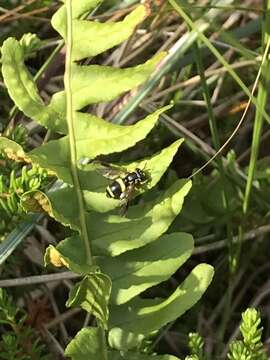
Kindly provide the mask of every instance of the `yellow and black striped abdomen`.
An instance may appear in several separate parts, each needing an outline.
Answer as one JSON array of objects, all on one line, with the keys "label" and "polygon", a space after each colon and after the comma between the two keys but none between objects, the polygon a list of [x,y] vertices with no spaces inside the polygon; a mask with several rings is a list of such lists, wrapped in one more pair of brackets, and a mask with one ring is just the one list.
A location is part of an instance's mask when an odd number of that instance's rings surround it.
[{"label": "yellow and black striped abdomen", "polygon": [[106,192],[107,196],[111,198],[118,199],[120,199],[122,193],[126,190],[126,186],[122,178],[118,178],[115,180],[107,187]]}]

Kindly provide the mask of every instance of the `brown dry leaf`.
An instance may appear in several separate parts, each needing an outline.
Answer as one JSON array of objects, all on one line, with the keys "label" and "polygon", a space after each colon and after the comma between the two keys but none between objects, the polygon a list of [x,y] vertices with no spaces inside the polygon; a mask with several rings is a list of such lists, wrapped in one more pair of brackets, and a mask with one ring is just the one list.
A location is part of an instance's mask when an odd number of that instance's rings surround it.
[{"label": "brown dry leaf", "polygon": [[26,302],[27,310],[27,317],[25,321],[25,323],[29,326],[38,330],[38,331],[42,331],[45,325],[53,319],[53,314],[48,299],[45,297],[37,299],[34,300],[32,299],[27,299],[27,304]]}]

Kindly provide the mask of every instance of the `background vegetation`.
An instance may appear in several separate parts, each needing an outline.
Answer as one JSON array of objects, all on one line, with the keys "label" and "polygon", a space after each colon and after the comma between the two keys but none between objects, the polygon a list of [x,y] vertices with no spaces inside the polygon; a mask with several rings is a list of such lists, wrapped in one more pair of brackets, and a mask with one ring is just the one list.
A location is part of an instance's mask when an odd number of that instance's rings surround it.
[{"label": "background vegetation", "polygon": [[[196,241],[193,256],[166,282],[147,290],[145,297],[168,297],[196,264],[206,262],[215,266],[215,276],[208,290],[199,303],[179,319],[165,327],[145,344],[145,348],[159,354],[168,353],[183,358],[190,355],[189,359],[267,359],[270,328],[269,305],[270,284],[269,279],[269,161],[268,96],[270,67],[268,58],[270,19],[270,1],[247,0],[243,2],[229,1],[170,1],[155,0],[147,2],[149,14],[129,39],[119,46],[98,56],[95,63],[117,67],[126,67],[141,64],[159,51],[168,51],[168,55],[148,81],[136,90],[127,93],[118,100],[91,106],[93,113],[117,124],[130,124],[172,101],[175,105],[161,116],[160,122],[148,136],[135,147],[108,160],[126,162],[152,155],[183,136],[185,141],[157,188],[144,196],[145,200],[154,199],[178,178],[192,177],[193,186],[185,202],[183,210],[170,227],[169,232],[184,231],[191,233]],[[43,269],[43,256],[46,247],[64,238],[65,229],[51,219],[41,215],[27,215],[20,203],[18,189],[24,192],[47,188],[49,179],[45,171],[15,164],[2,152],[0,156],[1,171],[0,228],[2,242],[0,246],[1,276],[0,287],[12,287],[0,293],[1,327],[0,358],[11,359],[62,359],[66,345],[82,326],[92,322],[91,318],[78,308],[67,310],[64,305],[73,282],[70,273],[61,273],[57,281],[52,282],[52,268]],[[39,38],[29,37],[24,40],[27,51],[27,65],[34,76],[43,99],[48,100],[52,94],[63,89],[64,49],[61,41],[49,21],[61,3],[47,0],[9,1],[2,0],[0,8],[0,46],[9,35],[20,39],[25,32],[36,33]],[[26,150],[34,149],[51,138],[51,133],[18,111],[9,97],[2,78],[0,81],[0,130],[3,135],[17,142]],[[98,21],[119,20],[137,5],[136,1],[112,1],[105,2],[91,16]],[[252,306],[261,313],[261,325],[256,310],[245,311],[240,329],[241,313]],[[212,159],[213,155],[228,139],[229,143]],[[208,166],[196,172],[210,160]]]}]

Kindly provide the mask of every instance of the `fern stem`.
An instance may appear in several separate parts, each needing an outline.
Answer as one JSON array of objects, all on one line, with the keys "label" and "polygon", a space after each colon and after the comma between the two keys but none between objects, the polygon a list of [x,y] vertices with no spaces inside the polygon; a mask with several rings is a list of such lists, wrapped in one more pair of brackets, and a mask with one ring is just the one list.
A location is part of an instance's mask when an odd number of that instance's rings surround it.
[{"label": "fern stem", "polygon": [[67,30],[66,53],[66,63],[65,74],[64,79],[65,83],[67,110],[67,120],[69,137],[69,141],[71,169],[71,173],[75,190],[76,192],[79,209],[79,215],[81,234],[85,246],[86,260],[89,265],[93,265],[93,260],[91,251],[90,242],[88,236],[87,226],[86,222],[85,213],[84,202],[82,193],[78,174],[77,161],[76,141],[75,137],[74,116],[72,97],[71,75],[72,59],[71,57],[72,53],[72,0],[66,0],[67,18]]}]

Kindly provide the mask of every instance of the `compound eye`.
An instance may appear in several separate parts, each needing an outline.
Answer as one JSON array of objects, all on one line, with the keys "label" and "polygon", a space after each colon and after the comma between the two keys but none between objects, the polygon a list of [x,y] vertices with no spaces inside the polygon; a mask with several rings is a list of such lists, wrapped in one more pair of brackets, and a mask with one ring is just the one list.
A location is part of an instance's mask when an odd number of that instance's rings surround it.
[{"label": "compound eye", "polygon": [[144,171],[140,170],[140,175],[142,180],[145,180],[146,179],[146,175]]}]

